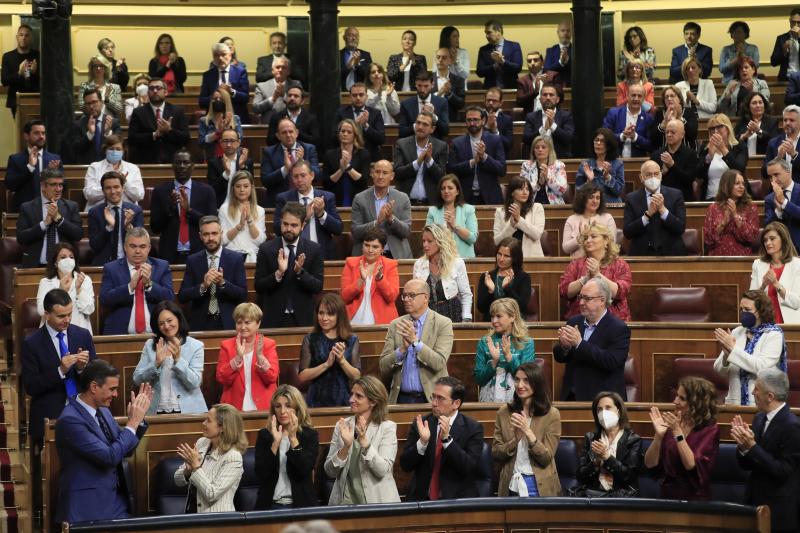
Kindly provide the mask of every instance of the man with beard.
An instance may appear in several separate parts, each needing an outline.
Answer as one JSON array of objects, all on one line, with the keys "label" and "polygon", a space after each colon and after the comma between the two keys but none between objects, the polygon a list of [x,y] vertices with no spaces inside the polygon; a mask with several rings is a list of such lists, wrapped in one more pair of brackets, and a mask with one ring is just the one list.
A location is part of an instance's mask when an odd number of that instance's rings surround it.
[{"label": "man with beard", "polygon": [[433,135],[440,139],[444,139],[449,131],[449,110],[447,100],[432,93],[433,89],[433,75],[426,70],[417,75],[415,82],[417,97],[404,99],[401,103],[400,113],[398,118],[399,138],[408,137],[414,134],[413,128],[417,115],[422,111],[428,111],[436,117],[436,130]]},{"label": "man with beard", "polygon": [[63,169],[60,155],[45,151],[46,137],[46,130],[44,122],[40,120],[31,120],[24,125],[23,132],[26,148],[20,152],[9,156],[7,164],[6,187],[14,193],[11,201],[10,212],[17,212],[22,204],[33,199],[39,194],[41,172],[49,167]]},{"label": "man with beard", "polygon": [[505,153],[500,137],[491,134],[484,130],[486,114],[482,109],[476,106],[469,106],[466,111],[467,134],[453,139],[448,161],[447,170],[459,177],[466,202],[473,205],[482,205],[503,204],[503,199],[499,179],[506,173],[506,162]]},{"label": "man with beard", "polygon": [[227,129],[222,132],[220,141],[224,153],[220,156],[209,159],[207,167],[207,182],[215,191],[217,207],[221,206],[227,198],[232,177],[240,170],[245,170],[253,174],[253,162],[249,154],[248,148],[241,146],[241,139],[238,132],[234,129]]},{"label": "man with beard", "polygon": [[320,172],[316,147],[298,140],[298,128],[290,118],[284,118],[279,121],[277,125],[279,144],[262,148],[261,160],[261,180],[266,190],[266,203],[264,207],[270,208],[275,206],[275,199],[278,194],[289,189],[292,169],[297,162],[305,160],[310,164],[312,171],[316,176]]},{"label": "man with beard", "polygon": [[231,64],[232,56],[231,49],[225,43],[215,43],[212,47],[212,54],[213,58],[211,68],[203,74],[199,102],[200,108],[207,109],[211,104],[211,99],[215,91],[226,91],[230,96],[235,114],[239,117],[242,124],[246,124],[250,122],[249,112],[247,106],[249,99],[249,81],[246,69],[236,64]]},{"label": "man with beard", "polygon": [[104,112],[104,107],[100,91],[95,88],[85,89],[83,96],[84,108],[84,115],[74,123],[73,131],[72,160],[73,164],[87,165],[105,159],[106,155],[103,148],[105,140],[112,135],[119,135],[120,129],[119,120],[110,114]]},{"label": "man with beard", "polygon": [[352,119],[361,127],[365,145],[370,154],[371,161],[376,162],[380,157],[381,147],[385,141],[385,128],[382,114],[379,110],[366,105],[367,97],[367,89],[365,83],[357,82],[350,87],[351,104],[340,107],[334,120],[333,145],[338,144],[338,124],[344,119]]},{"label": "man with beard", "polygon": [[32,47],[33,33],[32,28],[26,24],[21,24],[16,34],[17,45],[15,49],[3,54],[2,59],[2,85],[9,88],[6,106],[11,109],[13,119],[16,113],[16,96],[18,92],[31,93],[38,92],[40,84],[39,68],[39,51]]},{"label": "man with beard", "polygon": [[320,139],[320,135],[318,121],[316,115],[303,107],[303,103],[305,95],[301,85],[295,82],[287,87],[285,100],[286,108],[280,112],[272,114],[269,124],[267,139],[267,145],[273,145],[279,142],[277,136],[277,124],[284,118],[288,118],[294,122],[298,130],[298,138],[301,142],[318,146]]},{"label": "man with beard", "polygon": [[282,209],[280,235],[260,245],[257,256],[255,276],[255,287],[263,314],[262,327],[268,328],[306,326],[311,326],[313,322],[314,296],[322,291],[324,274],[324,263],[319,245],[301,236],[307,209],[298,202],[288,202]]},{"label": "man with beard", "polygon": [[768,163],[777,157],[785,159],[791,165],[791,173],[793,181],[800,182],[800,157],[798,157],[798,140],[800,140],[800,106],[794,105],[787,105],[782,112],[783,118],[783,125],[784,133],[777,136],[770,141],[766,150],[764,162],[762,168],[762,174],[764,178],[768,178],[767,167]]},{"label": "man with beard", "polygon": [[486,118],[485,129],[489,134],[500,136],[507,159],[511,151],[513,140],[513,120],[512,116],[502,111],[503,93],[499,88],[495,87],[487,89],[485,96],[484,107],[486,111]]},{"label": "man with beard", "polygon": [[128,142],[130,149],[130,162],[139,164],[146,163],[161,164],[170,163],[176,151],[189,143],[190,139],[188,121],[181,108],[166,101],[167,89],[165,82],[159,78],[153,78],[148,85],[148,95],[149,103],[138,107],[133,111],[129,124]]},{"label": "man with beard", "polygon": [[572,143],[575,131],[572,114],[558,107],[560,97],[557,87],[551,83],[544,83],[540,91],[541,109],[528,114],[525,121],[523,136],[524,153],[527,154],[534,138],[540,135],[551,138],[557,157],[561,159],[571,157]]},{"label": "man with beard", "polygon": [[191,303],[188,318],[191,331],[234,330],[233,309],[247,299],[247,288],[243,254],[222,247],[222,231],[218,216],[210,215],[199,219],[199,233],[204,249],[188,257],[184,276],[177,299],[183,304]]},{"label": "man with beard", "polygon": [[261,115],[260,120],[262,124],[269,124],[272,115],[283,111],[286,107],[286,97],[288,86],[298,83],[290,78],[291,68],[289,58],[282,56],[272,61],[272,77],[265,81],[257,83],[252,106],[254,112]]},{"label": "man with beard", "polygon": [[217,210],[216,197],[212,187],[202,182],[195,182],[191,179],[193,168],[191,156],[187,150],[181,149],[175,153],[172,164],[175,179],[171,182],[164,183],[156,187],[153,191],[151,203],[151,228],[153,232],[160,235],[159,256],[172,264],[184,264],[189,255],[202,249],[202,244],[200,240],[198,223],[203,216],[214,214]]},{"label": "man with beard", "polygon": [[528,73],[518,78],[516,100],[517,106],[522,107],[525,114],[540,110],[541,106],[539,94],[545,82],[552,82],[553,74],[545,73],[543,69],[543,58],[540,52],[535,51],[529,52],[526,59],[528,67]]},{"label": "man with beard", "polygon": [[434,204],[439,197],[438,184],[446,169],[448,153],[448,145],[443,141],[432,137],[436,125],[434,115],[424,110],[416,118],[414,136],[401,139],[396,142],[393,160],[394,169],[397,180],[397,189],[409,195],[413,205],[427,205]]}]

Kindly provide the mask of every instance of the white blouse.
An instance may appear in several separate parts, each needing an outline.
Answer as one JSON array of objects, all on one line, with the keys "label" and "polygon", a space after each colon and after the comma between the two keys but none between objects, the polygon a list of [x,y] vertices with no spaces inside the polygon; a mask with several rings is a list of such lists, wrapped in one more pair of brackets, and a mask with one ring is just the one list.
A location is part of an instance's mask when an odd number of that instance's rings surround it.
[{"label": "white blouse", "polygon": [[222,231],[222,244],[230,250],[247,254],[246,263],[255,263],[259,246],[266,240],[265,221],[265,211],[263,207],[259,206],[256,207],[255,223],[258,230],[258,235],[255,239],[251,237],[249,229],[246,227],[239,232],[234,239],[230,240],[227,236],[228,231],[236,227],[240,221],[240,216],[231,217],[228,212],[229,203],[226,200],[219,209],[218,214]]},{"label": "white blouse", "polygon": [[364,296],[359,307],[351,320],[351,325],[375,325],[375,319],[372,308],[370,295],[373,282],[373,276],[371,275],[366,278],[364,289]]},{"label": "white blouse", "polygon": [[[91,316],[95,310],[95,298],[91,279],[87,274],[77,294],[76,291],[76,283],[77,273],[73,273],[73,282],[68,292],[73,302],[73,307],[71,323],[75,325],[86,329],[92,334]],[[38,312],[42,318],[40,325],[44,325],[44,298],[47,293],[52,290],[60,287],[60,280],[57,276],[53,278],[42,278],[40,281],[37,296],[37,308]]]},{"label": "white blouse", "polygon": [[245,387],[243,402],[242,411],[257,411],[257,406],[254,401],[252,395],[252,363],[254,354],[252,350],[243,355],[243,363]]},{"label": "white blouse", "polygon": [[[445,296],[448,300],[458,295],[461,303],[463,320],[472,320],[472,307],[473,297],[470,286],[465,264],[461,257],[455,258],[448,278],[442,277],[441,280]],[[415,261],[413,268],[413,278],[427,282],[430,272],[430,264],[428,258],[424,256]]]},{"label": "white blouse", "polygon": [[400,114],[400,102],[396,89],[389,94],[384,90],[378,93],[371,89],[367,89],[367,106],[373,107],[381,112],[385,125],[395,125],[397,122],[394,117]]}]

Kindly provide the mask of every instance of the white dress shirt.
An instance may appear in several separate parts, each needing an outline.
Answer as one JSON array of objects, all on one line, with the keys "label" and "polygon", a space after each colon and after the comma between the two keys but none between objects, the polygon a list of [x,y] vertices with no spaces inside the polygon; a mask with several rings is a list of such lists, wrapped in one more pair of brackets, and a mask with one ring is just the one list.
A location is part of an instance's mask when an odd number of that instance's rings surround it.
[{"label": "white dress shirt", "polygon": [[243,355],[243,364],[245,387],[243,402],[242,411],[254,411],[258,409],[252,397],[252,365],[254,354],[252,350]]}]

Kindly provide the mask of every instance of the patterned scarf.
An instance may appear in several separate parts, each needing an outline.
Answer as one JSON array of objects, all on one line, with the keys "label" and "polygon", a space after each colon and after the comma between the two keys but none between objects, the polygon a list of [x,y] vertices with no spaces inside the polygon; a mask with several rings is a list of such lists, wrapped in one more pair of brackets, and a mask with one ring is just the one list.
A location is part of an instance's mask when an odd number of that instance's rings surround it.
[{"label": "patterned scarf", "polygon": [[[767,323],[763,323],[748,330],[752,337],[746,342],[745,351],[747,354],[752,355],[756,345],[763,334],[769,331],[778,331],[783,338],[783,333],[780,327],[774,324]],[[740,369],[740,382],[741,388],[740,405],[749,405],[750,397],[749,389],[750,377],[750,373],[743,369]],[[782,348],[777,367],[784,372],[787,372],[787,346],[786,348],[785,337],[782,344]]]}]

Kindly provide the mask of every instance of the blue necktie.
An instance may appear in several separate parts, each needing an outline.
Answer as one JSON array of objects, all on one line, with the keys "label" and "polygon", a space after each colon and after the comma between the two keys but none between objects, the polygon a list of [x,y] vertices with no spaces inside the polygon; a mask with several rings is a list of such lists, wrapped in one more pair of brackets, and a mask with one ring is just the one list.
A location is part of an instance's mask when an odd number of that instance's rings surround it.
[{"label": "blue necktie", "polygon": [[[69,371],[65,376],[64,381],[66,392],[68,398],[73,397],[77,394],[77,386],[72,367]],[[60,331],[57,335],[59,342],[60,357],[62,358],[69,353],[69,349],[64,339],[65,333]]]},{"label": "blue necktie", "polygon": [[[311,239],[310,232],[310,224],[315,223],[314,216],[311,217],[305,225],[302,231],[302,236],[308,239]],[[303,197],[302,199],[304,208],[308,208],[308,197]]]},{"label": "blue necktie", "polygon": [[96,121],[96,125],[93,142],[94,141],[95,154],[98,158],[100,156],[101,152],[103,138],[103,134],[102,127],[103,123],[101,119],[97,117]]}]

